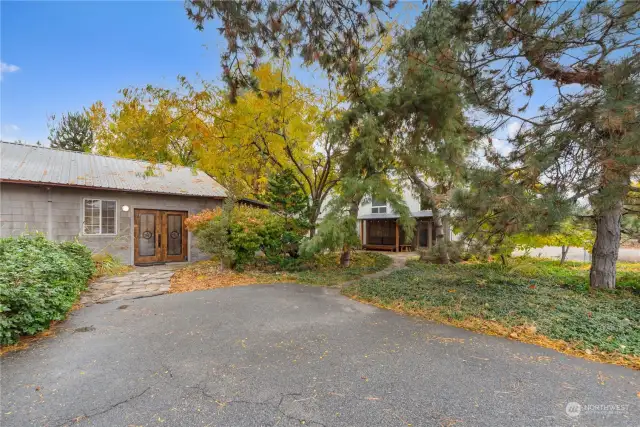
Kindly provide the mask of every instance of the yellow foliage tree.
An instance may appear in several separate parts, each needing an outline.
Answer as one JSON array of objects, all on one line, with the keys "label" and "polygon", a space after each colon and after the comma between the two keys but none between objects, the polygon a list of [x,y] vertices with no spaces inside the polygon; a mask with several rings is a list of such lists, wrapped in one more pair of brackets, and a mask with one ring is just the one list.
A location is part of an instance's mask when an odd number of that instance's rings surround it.
[{"label": "yellow foliage tree", "polygon": [[320,96],[287,74],[287,64],[277,67],[266,63],[253,71],[259,89],[242,92],[232,102],[227,92],[206,81],[197,88],[182,76],[177,91],[148,86],[143,88],[121,90],[122,98],[115,102],[109,113],[100,101],[91,106],[89,111],[99,152],[122,157],[144,159],[155,163],[162,162],[200,168],[228,187],[238,196],[255,196],[263,192],[268,175],[288,169],[293,170],[296,183],[308,198],[308,213],[313,232],[322,204],[330,191],[338,182],[336,171],[337,157],[342,154],[341,144],[325,136],[325,125],[335,110],[326,97]]}]

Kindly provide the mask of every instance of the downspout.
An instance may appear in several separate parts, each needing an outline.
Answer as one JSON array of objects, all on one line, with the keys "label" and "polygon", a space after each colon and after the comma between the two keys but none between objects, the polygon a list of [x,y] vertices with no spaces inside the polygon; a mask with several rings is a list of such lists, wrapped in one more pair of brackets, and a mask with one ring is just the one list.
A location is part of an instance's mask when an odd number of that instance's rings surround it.
[{"label": "downspout", "polygon": [[49,240],[53,240],[53,219],[52,192],[51,187],[47,187],[48,200],[47,209],[47,236]]}]

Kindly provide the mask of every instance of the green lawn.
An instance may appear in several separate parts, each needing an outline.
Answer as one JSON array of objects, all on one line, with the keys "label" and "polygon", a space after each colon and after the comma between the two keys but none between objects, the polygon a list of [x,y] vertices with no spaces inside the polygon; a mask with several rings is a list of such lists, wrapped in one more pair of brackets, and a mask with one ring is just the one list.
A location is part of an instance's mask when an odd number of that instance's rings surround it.
[{"label": "green lawn", "polygon": [[[343,290],[346,295],[387,307],[462,326],[488,324],[503,326],[507,334],[511,331],[529,331],[534,335],[568,342],[575,348],[588,354],[605,352],[626,355],[634,359],[640,355],[640,264],[621,264],[619,268],[619,289],[614,291],[589,291],[587,286],[588,266],[583,263],[569,263],[561,267],[556,260],[515,259],[506,267],[496,263],[459,264],[443,266],[410,261],[405,268],[380,279],[370,280],[365,279]],[[510,333],[514,338],[519,334]]]},{"label": "green lawn", "polygon": [[340,254],[333,253],[315,256],[313,261],[304,266],[298,271],[287,271],[287,275],[294,278],[296,282],[306,284],[330,286],[360,278],[364,275],[374,273],[382,270],[391,265],[392,259],[388,256],[380,253],[360,251],[354,251],[351,255],[351,265],[347,268],[340,267],[339,262]]}]

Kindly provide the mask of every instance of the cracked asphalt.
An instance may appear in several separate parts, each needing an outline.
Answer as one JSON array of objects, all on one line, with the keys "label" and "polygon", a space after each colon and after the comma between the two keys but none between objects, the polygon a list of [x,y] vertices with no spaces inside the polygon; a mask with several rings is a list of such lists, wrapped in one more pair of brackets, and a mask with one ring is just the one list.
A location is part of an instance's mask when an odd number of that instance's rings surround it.
[{"label": "cracked asphalt", "polygon": [[[99,304],[74,312],[52,338],[41,340],[26,350],[9,354],[1,359],[1,426],[104,426],[564,426],[640,426],[640,373],[626,368],[589,362],[523,343],[478,334],[401,315],[349,300],[334,289],[281,284],[230,288]],[[575,410],[566,412],[568,402],[581,404],[578,415]]]}]

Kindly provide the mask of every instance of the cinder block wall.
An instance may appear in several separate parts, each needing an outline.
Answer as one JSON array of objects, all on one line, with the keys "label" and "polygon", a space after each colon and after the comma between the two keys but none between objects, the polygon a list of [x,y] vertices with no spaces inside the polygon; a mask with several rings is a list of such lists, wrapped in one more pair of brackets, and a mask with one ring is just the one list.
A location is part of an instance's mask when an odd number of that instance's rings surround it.
[{"label": "cinder block wall", "polygon": [[[51,239],[58,240],[72,240],[77,238],[94,252],[107,252],[119,258],[126,264],[133,264],[133,209],[152,209],[186,211],[191,215],[199,212],[204,209],[209,209],[221,206],[222,200],[207,198],[137,193],[102,190],[94,190],[65,187],[49,187],[34,185],[7,183],[0,183],[0,237],[19,235],[27,231],[39,231],[48,234],[48,221],[49,197],[51,197],[52,215]],[[117,201],[117,236],[86,235],[82,234],[83,202],[86,198],[113,200]],[[189,260],[194,261],[208,258],[196,246],[195,238],[189,232]],[[129,212],[122,211],[123,205],[129,206]]]}]

